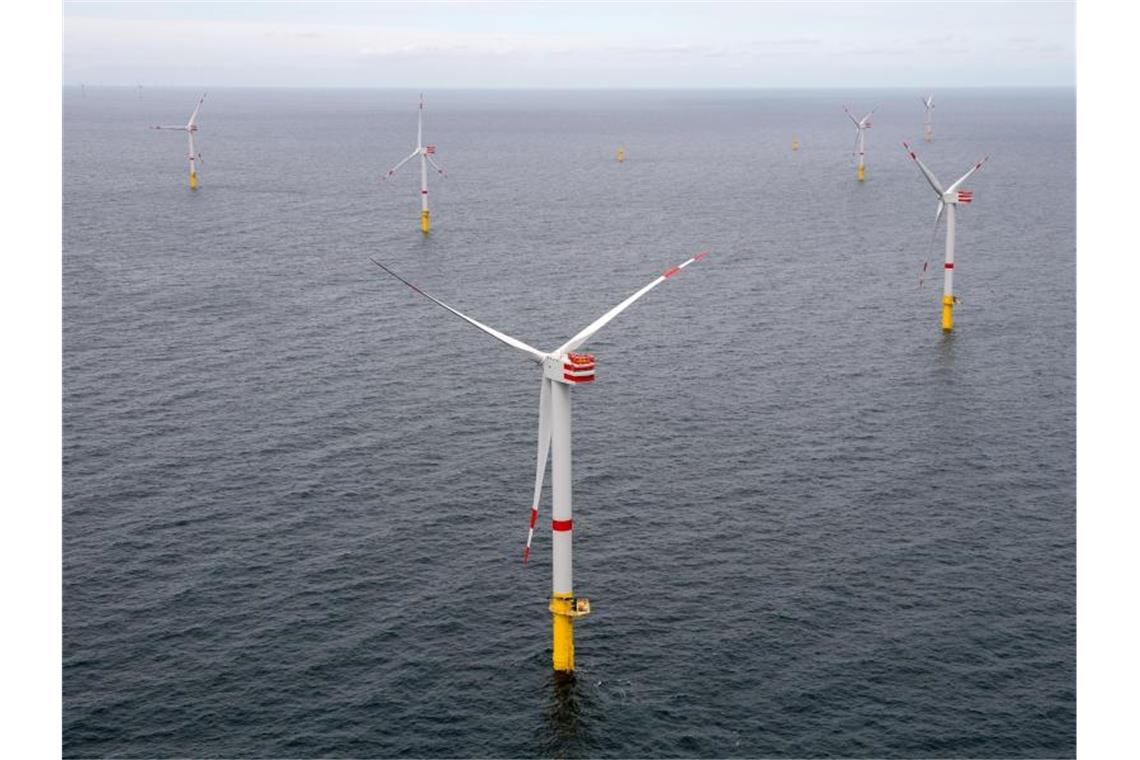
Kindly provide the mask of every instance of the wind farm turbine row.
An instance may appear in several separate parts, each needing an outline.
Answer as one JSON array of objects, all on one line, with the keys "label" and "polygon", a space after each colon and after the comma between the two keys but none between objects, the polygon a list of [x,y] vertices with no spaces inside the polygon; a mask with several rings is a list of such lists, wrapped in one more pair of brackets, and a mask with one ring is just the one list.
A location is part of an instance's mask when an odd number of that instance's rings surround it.
[{"label": "wind farm turbine row", "polygon": [[[552,628],[551,661],[555,673],[568,674],[575,672],[574,623],[591,612],[590,600],[576,595],[573,583],[573,521],[571,389],[596,382],[596,357],[584,349],[596,333],[655,288],[709,255],[703,251],[664,271],[557,347],[546,352],[489,326],[440,300],[376,259],[370,259],[384,273],[471,326],[520,353],[540,369],[534,490],[530,505],[523,562],[528,562],[539,516],[542,493],[548,462],[551,472],[551,589],[548,606]],[[953,291],[954,250],[957,206],[972,203],[973,193],[961,186],[986,163],[985,157],[949,186],[944,186],[905,141],[903,146],[938,198],[935,233],[942,218],[946,218],[946,254],[942,308],[942,329],[948,333],[953,329],[953,306],[958,303]],[[424,141],[424,101],[421,93],[418,106],[416,138],[413,151],[385,172],[382,180],[394,177],[404,166],[418,158],[420,173],[420,230],[426,236],[431,230],[428,182],[429,169],[446,178],[447,172],[435,161],[436,145]],[[202,160],[195,143],[198,113],[205,99],[203,93],[186,125],[152,127],[188,133],[191,189],[198,189],[197,162]],[[844,111],[856,128],[857,181],[866,181],[866,131],[871,128],[875,107],[859,119],[845,106]],[[933,97],[925,97],[924,103],[923,138],[928,143],[933,141]],[[624,147],[616,153],[619,164],[626,159]]]},{"label": "wind farm turbine row", "polygon": [[[656,286],[709,255],[704,251],[662,273],[553,351],[545,352],[469,317],[396,273],[388,266],[372,259],[375,265],[419,295],[522,354],[541,367],[535,480],[523,560],[528,561],[538,520],[547,460],[551,459],[552,499],[551,594],[548,609],[552,617],[552,668],[558,673],[572,673],[575,669],[574,622],[592,611],[589,599],[575,596],[573,584],[573,516],[571,434],[571,387],[593,383],[596,378],[596,356],[580,350],[595,333]],[[920,167],[939,196],[938,220],[946,210],[948,222],[946,303],[951,304],[954,215],[956,205],[972,201],[972,193],[960,189],[961,184],[985,162],[980,160],[967,174],[945,189],[911,150],[910,155]],[[430,155],[422,139],[422,95],[416,149],[386,174],[386,178],[418,155],[421,159],[421,194],[424,200],[421,230],[428,232],[426,165]],[[858,180],[865,180],[865,130],[870,127],[872,112],[857,120],[847,111],[858,130],[856,148],[859,158]],[[952,328],[952,304],[944,306],[943,328],[948,331]],[[617,162],[625,162],[625,148],[618,148]],[[931,141],[932,133],[927,119],[924,135]],[[928,115],[933,100],[925,99]]]}]

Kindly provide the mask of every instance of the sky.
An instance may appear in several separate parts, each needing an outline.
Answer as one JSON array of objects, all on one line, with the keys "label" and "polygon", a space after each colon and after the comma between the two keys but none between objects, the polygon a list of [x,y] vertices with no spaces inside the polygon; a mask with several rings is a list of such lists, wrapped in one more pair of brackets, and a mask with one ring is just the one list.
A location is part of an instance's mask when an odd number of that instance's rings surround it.
[{"label": "sky", "polygon": [[579,2],[520,3],[502,2],[64,2],[64,85],[506,88],[670,88],[1075,86],[1075,10],[1072,2],[833,2],[797,3]]}]

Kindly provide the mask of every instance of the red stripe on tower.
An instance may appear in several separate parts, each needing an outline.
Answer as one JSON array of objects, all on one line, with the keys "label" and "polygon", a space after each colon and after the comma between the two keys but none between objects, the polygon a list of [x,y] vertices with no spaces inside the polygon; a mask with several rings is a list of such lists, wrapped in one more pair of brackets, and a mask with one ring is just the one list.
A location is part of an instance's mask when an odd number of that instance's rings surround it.
[{"label": "red stripe on tower", "polygon": [[948,270],[950,270],[954,269],[954,263],[950,262],[952,263],[945,263],[944,268]]},{"label": "red stripe on tower", "polygon": [[555,531],[564,532],[572,530],[572,520],[560,520],[554,519],[552,522],[552,529]]}]

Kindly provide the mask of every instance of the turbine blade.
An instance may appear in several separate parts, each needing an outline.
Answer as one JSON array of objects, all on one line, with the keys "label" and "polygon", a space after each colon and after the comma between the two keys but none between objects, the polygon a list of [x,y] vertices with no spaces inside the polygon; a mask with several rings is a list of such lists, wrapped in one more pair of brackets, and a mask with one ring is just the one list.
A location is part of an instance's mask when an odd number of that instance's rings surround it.
[{"label": "turbine blade", "polygon": [[919,287],[922,287],[928,271],[928,265],[930,260],[933,256],[937,234],[939,224],[943,215],[945,207],[945,203],[940,199],[938,205],[927,253],[927,260],[923,262],[922,272],[920,276]]},{"label": "turbine blade", "polygon": [[374,259],[369,258],[371,262],[394,278],[403,283],[417,293],[433,302],[472,325],[502,342],[529,355],[531,359],[538,363],[542,362],[546,355],[533,347],[465,315],[452,307],[430,295],[389,268]]},{"label": "turbine blade", "polygon": [[927,271],[929,260],[933,257],[938,228],[945,209],[945,203],[940,199],[937,209],[927,253],[927,259],[924,263],[921,278],[918,286],[922,287]]},{"label": "turbine blade", "polygon": [[528,562],[533,537],[538,515],[542,488],[549,452],[552,437],[550,408],[550,385],[551,381],[543,376],[540,395],[538,436],[535,484],[526,543],[523,556],[524,565]]},{"label": "turbine blade", "polygon": [[904,141],[902,144],[904,148],[917,165],[933,189],[940,197],[945,194],[945,191],[936,177],[917,156],[908,143]]},{"label": "turbine blade", "polygon": [[161,130],[168,130],[187,131],[187,127],[183,125],[159,125],[155,126],[151,126],[150,129]]},{"label": "turbine blade", "polygon": [[433,166],[438,173],[447,178],[447,172],[434,161],[430,154],[424,153],[425,157],[429,163]]},{"label": "turbine blade", "polygon": [[405,164],[420,153],[419,148],[387,171],[381,179],[386,179],[392,176]]},{"label": "turbine blade", "polygon": [[187,127],[190,127],[194,125],[199,112],[199,110],[206,96],[206,93],[203,93],[198,102],[188,122]]},{"label": "turbine blade", "polygon": [[855,127],[861,127],[859,120],[856,119],[847,108],[845,105],[843,108],[844,112],[848,115],[849,119],[857,126]]},{"label": "turbine blade", "polygon": [[423,98],[423,94],[420,93],[419,107],[418,112],[417,139],[417,149],[422,148],[423,144],[422,135]]},{"label": "turbine blade", "polygon": [[551,354],[558,356],[566,352],[572,351],[582,345],[600,329],[641,297],[661,283],[678,273],[689,265],[702,259],[708,255],[708,251],[702,251],[679,265],[673,267],[663,273],[647,285],[634,293],[585,328]]},{"label": "turbine blade", "polygon": [[948,194],[957,190],[962,183],[976,172],[981,169],[984,164],[989,160],[989,156],[987,155],[976,163],[971,169],[951,185],[947,190]]}]

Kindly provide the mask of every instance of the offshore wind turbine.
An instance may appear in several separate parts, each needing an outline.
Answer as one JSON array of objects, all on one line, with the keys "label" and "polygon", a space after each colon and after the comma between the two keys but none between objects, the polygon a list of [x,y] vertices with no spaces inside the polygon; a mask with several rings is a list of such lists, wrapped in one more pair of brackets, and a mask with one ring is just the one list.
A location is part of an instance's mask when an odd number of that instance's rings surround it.
[{"label": "offshore wind turbine", "polygon": [[707,255],[705,251],[666,271],[601,316],[556,349],[544,352],[471,318],[432,296],[374,259],[374,264],[419,294],[475,327],[523,354],[542,369],[540,394],[535,484],[524,561],[528,560],[548,456],[552,459],[552,591],[548,609],[552,615],[552,665],[556,672],[571,673],[574,669],[573,620],[590,612],[589,599],[574,597],[572,578],[572,493],[571,462],[571,387],[595,381],[595,355],[576,351],[599,330],[649,291]]},{"label": "offshore wind turbine", "polygon": [[195,133],[199,130],[196,121],[201,106],[207,94],[203,93],[198,102],[186,125],[168,125],[152,126],[150,129],[183,131],[187,132],[189,144],[189,157],[190,170],[189,185],[192,190],[196,190],[198,186],[196,167],[196,161],[201,159],[201,155],[197,150],[195,142]]},{"label": "offshore wind turbine", "polygon": [[961,189],[962,183],[980,169],[989,160],[987,156],[976,162],[972,168],[949,186],[944,188],[937,178],[917,156],[905,140],[902,144],[909,156],[913,159],[939,199],[934,228],[936,235],[938,225],[944,213],[946,217],[946,235],[944,273],[944,291],[942,301],[942,328],[944,332],[951,332],[953,328],[953,306],[960,301],[954,296],[953,281],[955,255],[956,206],[972,203],[973,191]]},{"label": "offshore wind turbine", "polygon": [[855,153],[858,157],[857,172],[857,179],[861,182],[865,180],[865,131],[872,126],[871,117],[877,108],[874,108],[861,119],[856,119],[844,105],[844,111],[855,125],[857,130],[855,145]]},{"label": "offshore wind turbine", "polygon": [[430,231],[430,214],[428,202],[427,169],[428,162],[440,175],[447,177],[446,171],[437,164],[431,156],[435,154],[436,145],[423,145],[423,96],[421,92],[419,104],[416,149],[407,157],[387,171],[383,178],[385,180],[392,176],[405,164],[416,156],[420,156],[421,192],[421,230],[425,235]]},{"label": "offshore wind turbine", "polygon": [[922,98],[925,109],[925,113],[923,125],[923,133],[924,141],[928,143],[932,142],[934,137],[932,123],[932,113],[934,107],[933,95]]}]

